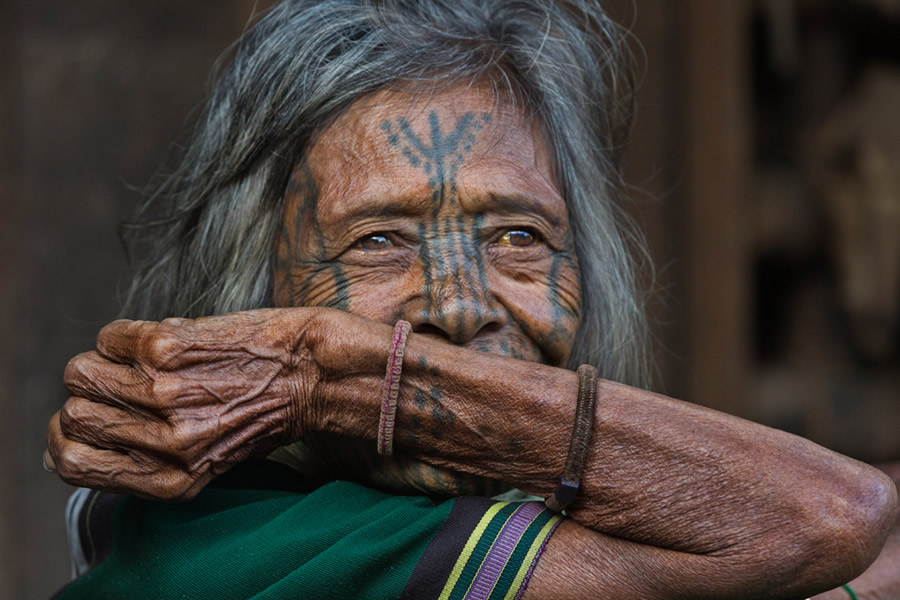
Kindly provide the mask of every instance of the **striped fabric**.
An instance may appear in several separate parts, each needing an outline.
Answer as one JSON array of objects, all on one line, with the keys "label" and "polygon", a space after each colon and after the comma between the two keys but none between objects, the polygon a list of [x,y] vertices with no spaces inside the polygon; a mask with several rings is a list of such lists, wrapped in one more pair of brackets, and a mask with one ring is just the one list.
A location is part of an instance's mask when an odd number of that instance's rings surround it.
[{"label": "striped fabric", "polygon": [[559,522],[561,517],[537,502],[516,503],[498,502],[488,508],[469,537],[452,570],[438,600],[514,600],[520,596],[547,540]]},{"label": "striped fabric", "polygon": [[243,462],[211,484],[189,503],[167,504],[101,492],[78,492],[70,505],[69,532],[77,546],[77,578],[53,597],[59,600],[122,598],[133,600],[182,597],[198,600],[225,600],[229,598],[288,599],[303,598],[367,600],[399,597],[403,600],[472,599],[520,600],[544,545],[561,518],[536,502],[522,502],[524,493],[504,495],[510,502],[482,497],[463,496],[437,504],[429,498],[393,496],[348,482],[334,481],[321,486],[298,477],[285,466],[269,460]]}]

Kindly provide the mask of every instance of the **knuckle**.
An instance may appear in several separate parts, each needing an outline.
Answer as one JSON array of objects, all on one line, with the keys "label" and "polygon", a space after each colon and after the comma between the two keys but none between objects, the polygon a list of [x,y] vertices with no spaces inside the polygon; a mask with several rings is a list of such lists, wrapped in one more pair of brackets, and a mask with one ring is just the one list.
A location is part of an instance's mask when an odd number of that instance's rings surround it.
[{"label": "knuckle", "polygon": [[190,319],[179,317],[169,317],[162,320],[160,324],[167,327],[180,328],[184,326],[192,320]]},{"label": "knuckle", "polygon": [[84,381],[87,375],[87,370],[91,360],[92,352],[86,352],[77,355],[68,361],[64,373],[64,382],[67,386],[79,383]]},{"label": "knuckle", "polygon": [[180,472],[167,479],[163,484],[160,491],[160,497],[165,500],[170,501],[176,501],[187,500],[194,496],[191,494],[193,483],[193,479],[183,472]]},{"label": "knuckle", "polygon": [[158,332],[151,335],[147,336],[145,343],[145,355],[153,362],[160,365],[164,365],[174,359],[183,351],[184,347],[183,343],[172,333],[166,332]]},{"label": "knuckle", "polygon": [[84,417],[82,403],[79,399],[72,397],[63,406],[60,412],[60,425],[61,429],[64,433],[72,431]]},{"label": "knuckle", "polygon": [[188,395],[188,387],[183,382],[176,379],[165,377],[161,377],[153,380],[150,386],[151,395],[159,406],[166,408],[176,414],[177,408],[181,403],[182,399]]},{"label": "knuckle", "polygon": [[62,447],[55,459],[58,475],[66,482],[72,484],[77,484],[83,481],[85,472],[85,468],[84,459],[79,454],[68,447]]},{"label": "knuckle", "polygon": [[185,455],[185,451],[190,445],[190,435],[184,424],[177,423],[171,426],[170,434],[171,442],[171,447],[181,456]]},{"label": "knuckle", "polygon": [[183,462],[185,464],[189,464],[193,462],[199,445],[203,437],[197,426],[191,421],[180,421],[171,425],[170,432],[171,447]]},{"label": "knuckle", "polygon": [[116,346],[118,341],[125,337],[132,337],[142,326],[144,322],[125,319],[120,319],[111,322],[104,326],[98,333],[96,343],[97,350],[106,355],[111,346]]},{"label": "knuckle", "polygon": [[102,327],[98,335],[98,341],[111,335],[119,333],[121,330],[129,328],[140,321],[134,321],[126,319],[119,319],[113,321]]},{"label": "knuckle", "polygon": [[117,435],[118,430],[117,423],[113,422],[94,412],[97,405],[87,400],[80,398],[70,398],[60,411],[60,428],[62,435],[69,439],[92,445],[98,448],[114,448],[119,445]]}]

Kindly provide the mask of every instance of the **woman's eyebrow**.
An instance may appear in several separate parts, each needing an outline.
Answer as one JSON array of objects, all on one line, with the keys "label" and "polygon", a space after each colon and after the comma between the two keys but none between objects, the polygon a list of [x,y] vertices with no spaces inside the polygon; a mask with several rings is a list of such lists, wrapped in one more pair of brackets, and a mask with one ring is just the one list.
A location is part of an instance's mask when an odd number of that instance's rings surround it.
[{"label": "woman's eyebrow", "polygon": [[368,218],[385,218],[418,217],[428,212],[431,203],[430,198],[418,195],[397,197],[383,196],[374,196],[370,198],[361,198],[354,201],[353,205],[347,204],[346,208],[340,208],[334,212],[328,220],[333,224],[339,226],[343,223],[349,223]]},{"label": "woman's eyebrow", "polygon": [[[327,220],[328,224],[337,227],[368,218],[417,218],[428,215],[434,210],[433,201],[429,194],[412,194],[400,196],[375,196],[355,199],[352,205],[348,203],[334,211]],[[543,201],[527,194],[515,193],[490,192],[485,194],[467,198],[462,203],[464,211],[474,214],[502,214],[535,215],[544,220],[549,226],[554,228],[562,226],[562,218],[547,201]]]},{"label": "woman's eyebrow", "polygon": [[535,214],[547,222],[553,228],[563,226],[561,215],[557,214],[548,203],[526,194],[516,193],[511,194],[501,193],[490,193],[475,201],[478,205],[478,212],[491,213]]}]

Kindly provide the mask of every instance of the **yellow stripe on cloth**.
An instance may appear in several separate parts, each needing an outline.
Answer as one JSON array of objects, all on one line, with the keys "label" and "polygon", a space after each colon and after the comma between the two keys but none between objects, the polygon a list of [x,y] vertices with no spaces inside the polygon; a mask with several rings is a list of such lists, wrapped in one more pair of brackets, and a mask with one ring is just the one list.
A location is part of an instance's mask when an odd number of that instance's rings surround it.
[{"label": "yellow stripe on cloth", "polygon": [[487,510],[470,536],[455,564],[438,600],[448,600],[465,567],[468,560],[485,530],[491,521],[501,509],[509,505],[511,502],[501,502],[493,505]]},{"label": "yellow stripe on cloth", "polygon": [[555,525],[562,518],[560,514],[556,514],[544,525],[532,543],[507,593],[504,597],[504,600],[514,600],[520,589],[525,579],[538,552]]}]

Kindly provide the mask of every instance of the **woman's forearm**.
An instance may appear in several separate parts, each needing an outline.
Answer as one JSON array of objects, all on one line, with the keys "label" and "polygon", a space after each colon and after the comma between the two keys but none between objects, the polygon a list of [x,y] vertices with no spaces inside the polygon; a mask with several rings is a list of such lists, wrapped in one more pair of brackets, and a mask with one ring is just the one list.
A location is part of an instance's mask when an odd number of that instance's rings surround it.
[{"label": "woman's forearm", "polygon": [[[628,548],[635,561],[620,564],[636,573],[675,573],[658,581],[664,597],[679,597],[674,586],[686,578],[697,591],[724,577],[748,590],[765,582],[773,597],[836,585],[852,578],[874,559],[894,518],[897,491],[886,475],[799,438],[709,410],[622,385],[600,381],[591,441],[579,496],[568,512],[572,519],[559,538],[569,543],[548,555],[548,560],[578,565],[597,586],[621,571],[599,573],[596,556]],[[265,453],[308,434],[343,434],[374,447],[391,327],[330,309],[269,309],[193,320],[175,319],[157,323],[120,321],[107,325],[98,336],[97,350],[71,360],[64,379],[73,396],[51,420],[48,430],[49,463],[69,483],[169,500],[191,499],[211,479],[247,457]],[[534,494],[547,495],[555,488],[563,468],[574,419],[577,376],[570,371],[469,351],[428,336],[410,335],[402,376],[394,446],[415,467],[421,463],[509,483]],[[572,559],[570,550],[586,545],[592,550]]]},{"label": "woman's forearm", "polygon": [[[873,560],[894,517],[897,494],[889,479],[875,469],[834,453],[801,438],[677,400],[602,380],[598,385],[594,431],[579,495],[568,514],[585,527],[630,541],[684,553],[716,557],[733,568],[781,570],[785,577],[851,577]],[[395,448],[435,466],[510,482],[525,491],[544,496],[553,492],[563,468],[574,418],[577,377],[573,372],[465,350],[422,335],[409,336],[397,414]],[[352,321],[315,356],[323,374],[318,423],[323,430],[371,439],[375,435],[391,327],[351,317]]]}]

